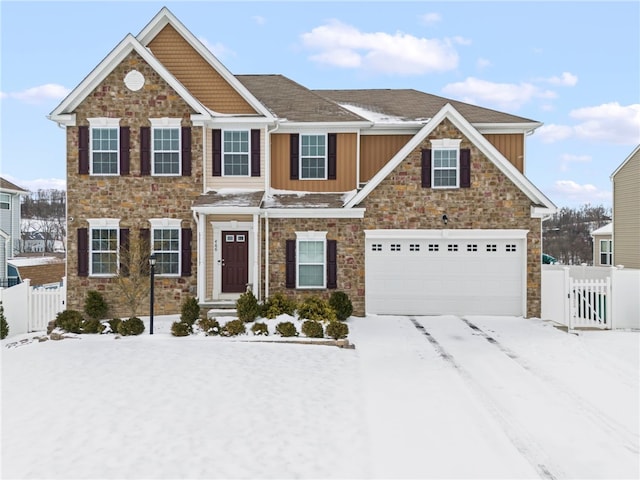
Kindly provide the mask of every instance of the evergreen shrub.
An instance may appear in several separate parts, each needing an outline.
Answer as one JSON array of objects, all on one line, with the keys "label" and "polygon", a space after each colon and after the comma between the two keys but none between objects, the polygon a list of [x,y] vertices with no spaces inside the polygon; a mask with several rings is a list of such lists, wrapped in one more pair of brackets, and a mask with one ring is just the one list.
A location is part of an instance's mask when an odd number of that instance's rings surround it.
[{"label": "evergreen shrub", "polygon": [[82,333],[89,334],[101,334],[106,328],[106,326],[102,324],[100,320],[92,318],[83,321],[82,326]]},{"label": "evergreen shrub", "polygon": [[349,330],[348,326],[346,323],[338,321],[330,322],[326,328],[326,332],[327,336],[336,340],[345,338],[348,336]]},{"label": "evergreen shrub", "polygon": [[268,327],[266,323],[262,322],[257,322],[252,325],[251,330],[254,335],[258,335],[267,336],[269,335]]},{"label": "evergreen shrub", "polygon": [[9,332],[9,327],[8,323],[4,314],[4,309],[2,305],[2,302],[0,300],[0,339],[4,339],[8,336]]},{"label": "evergreen shrub", "polygon": [[219,335],[227,337],[242,335],[246,334],[246,329],[245,324],[242,320],[238,319],[234,319],[227,322],[222,328]]},{"label": "evergreen shrub", "polygon": [[275,293],[266,300],[262,308],[262,316],[269,319],[275,319],[278,315],[287,314],[293,316],[295,313],[297,306],[296,302],[281,293]]},{"label": "evergreen shrub", "polygon": [[214,318],[210,319],[205,317],[198,319],[198,327],[205,333],[209,336],[218,335],[220,332],[220,325],[218,321]]},{"label": "evergreen shrub", "polygon": [[85,298],[84,311],[90,319],[99,320],[106,318],[109,308],[107,303],[103,295],[99,292],[95,290],[89,290]]},{"label": "evergreen shrub", "polygon": [[322,325],[320,322],[313,320],[305,320],[302,324],[301,330],[303,334],[307,337],[312,338],[324,338],[324,333]]},{"label": "evergreen shrub", "polygon": [[118,327],[118,333],[124,336],[135,335],[139,335],[143,333],[145,329],[143,321],[137,317],[133,317],[121,321]]},{"label": "evergreen shrub", "polygon": [[329,302],[317,296],[309,296],[298,307],[298,318],[303,319],[314,320],[322,322],[329,322],[337,320],[336,313],[333,308],[329,304]]},{"label": "evergreen shrub", "polygon": [[236,309],[238,317],[240,320],[247,323],[252,322],[260,315],[261,309],[255,296],[251,290],[241,294],[236,303]]},{"label": "evergreen shrub", "polygon": [[276,325],[276,333],[284,337],[291,337],[298,336],[298,332],[294,324],[289,321],[284,321],[286,322],[281,322]]},{"label": "evergreen shrub", "polygon": [[181,306],[181,310],[180,321],[187,323],[191,326],[199,319],[200,315],[200,308],[197,299],[193,297],[189,297],[183,302]]},{"label": "evergreen shrub", "polygon": [[336,316],[339,321],[344,321],[348,319],[351,315],[353,311],[352,303],[349,297],[345,292],[339,291],[334,291],[331,295],[329,299],[329,305],[335,310]]},{"label": "evergreen shrub", "polygon": [[192,327],[189,323],[182,321],[177,321],[172,323],[171,330],[173,336],[182,337],[190,335],[192,331]]},{"label": "evergreen shrub", "polygon": [[69,309],[64,311],[57,314],[55,323],[57,327],[67,332],[74,333],[82,333],[82,328],[84,319],[81,312],[74,310]]}]

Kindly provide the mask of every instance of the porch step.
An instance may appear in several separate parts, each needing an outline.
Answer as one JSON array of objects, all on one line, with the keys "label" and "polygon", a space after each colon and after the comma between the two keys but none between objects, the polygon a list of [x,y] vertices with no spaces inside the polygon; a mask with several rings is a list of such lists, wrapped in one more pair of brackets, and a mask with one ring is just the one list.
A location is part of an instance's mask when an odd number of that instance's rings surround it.
[{"label": "porch step", "polygon": [[207,314],[207,318],[230,317],[237,317],[236,302],[230,300],[228,301],[219,301],[207,303],[205,307],[208,307]]}]

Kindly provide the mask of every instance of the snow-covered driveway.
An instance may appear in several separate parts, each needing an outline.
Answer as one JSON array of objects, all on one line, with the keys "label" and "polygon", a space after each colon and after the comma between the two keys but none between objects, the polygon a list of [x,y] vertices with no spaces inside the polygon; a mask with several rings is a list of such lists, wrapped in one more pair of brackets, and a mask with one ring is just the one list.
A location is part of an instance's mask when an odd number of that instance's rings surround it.
[{"label": "snow-covered driveway", "polygon": [[31,343],[14,348],[5,348],[16,339],[2,340],[2,478],[558,478],[639,478],[640,470],[638,447],[639,407],[640,332],[585,332],[569,335],[540,320],[509,317],[415,317],[371,316],[349,320],[354,350],[333,347],[246,342],[259,338],[170,337],[170,324],[175,318],[156,318],[156,334],[116,339],[109,335],[89,335],[59,342]]}]

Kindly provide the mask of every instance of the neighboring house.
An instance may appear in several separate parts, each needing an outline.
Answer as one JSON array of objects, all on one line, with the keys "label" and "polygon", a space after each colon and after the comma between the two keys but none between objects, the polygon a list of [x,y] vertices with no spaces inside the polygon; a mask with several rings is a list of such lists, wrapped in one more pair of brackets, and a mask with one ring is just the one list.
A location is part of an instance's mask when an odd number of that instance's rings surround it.
[{"label": "neighboring house", "polygon": [[234,75],[183,25],[164,7],[137,36],[127,35],[48,117],[67,129],[68,246],[68,307],[80,308],[88,289],[100,289],[114,308],[123,310],[113,277],[118,271],[119,254],[135,243],[149,244],[156,257],[156,313],[176,313],[187,296],[196,296],[203,308],[221,301],[233,301],[250,287],[261,300],[279,291],[297,300],[313,294],[327,298],[335,289],[348,293],[357,316],[367,313],[430,314],[447,313],[540,316],[541,250],[541,219],[557,210],[551,201],[525,177],[525,138],[541,125],[536,121],[412,90],[310,90],[281,75]]},{"label": "neighboring house", "polygon": [[591,232],[591,235],[593,239],[593,266],[609,266],[613,265],[613,242],[612,238],[613,232],[613,222],[606,225]]},{"label": "neighboring house", "polygon": [[28,191],[0,177],[0,287],[5,287],[14,281],[9,279],[7,260],[20,252],[21,239],[20,234],[21,212],[21,197],[28,194]]},{"label": "neighboring house", "polygon": [[41,256],[20,256],[9,260],[9,265],[17,273],[18,283],[22,283],[29,278],[31,287],[38,287],[49,288],[59,286],[65,274],[65,259],[53,256]]},{"label": "neighboring house", "polygon": [[[45,252],[46,241],[44,235],[40,232],[26,232],[23,236],[23,251],[28,253],[37,252]],[[52,245],[52,242],[49,243]]]},{"label": "neighboring house", "polygon": [[614,254],[613,261],[614,265],[622,265],[626,268],[633,268],[640,269],[640,144],[634,150],[620,165],[611,176],[613,187],[613,248]]}]

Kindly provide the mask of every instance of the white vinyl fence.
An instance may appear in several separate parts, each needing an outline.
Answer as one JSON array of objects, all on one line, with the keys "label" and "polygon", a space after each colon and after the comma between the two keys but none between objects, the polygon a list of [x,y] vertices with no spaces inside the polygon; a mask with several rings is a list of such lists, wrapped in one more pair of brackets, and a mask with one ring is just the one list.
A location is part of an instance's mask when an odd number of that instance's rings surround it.
[{"label": "white vinyl fence", "polygon": [[24,282],[9,288],[0,289],[0,300],[4,309],[4,315],[9,326],[9,336],[37,331],[45,331],[48,323],[56,317],[57,313],[65,310],[66,302],[66,279],[63,278],[60,286],[56,288],[36,288],[30,286],[30,280],[26,278]]},{"label": "white vinyl fence", "polygon": [[619,268],[593,267],[544,266],[542,273],[542,319],[552,320],[570,328],[631,329],[640,329],[640,270]]}]

